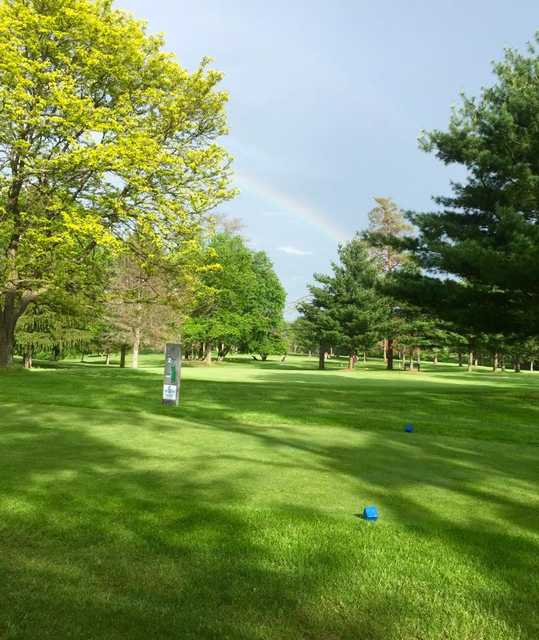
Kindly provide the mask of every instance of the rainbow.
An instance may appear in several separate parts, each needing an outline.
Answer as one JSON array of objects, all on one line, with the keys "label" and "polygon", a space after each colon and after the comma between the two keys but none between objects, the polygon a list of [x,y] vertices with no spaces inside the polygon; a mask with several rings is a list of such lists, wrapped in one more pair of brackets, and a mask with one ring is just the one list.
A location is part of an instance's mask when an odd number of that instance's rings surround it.
[{"label": "rainbow", "polygon": [[350,232],[349,234],[326,215],[311,204],[300,200],[287,193],[279,191],[270,185],[263,182],[258,178],[243,171],[234,173],[240,189],[254,195],[280,209],[298,217],[306,222],[310,225],[319,229],[325,235],[338,243],[342,243],[350,239]]}]

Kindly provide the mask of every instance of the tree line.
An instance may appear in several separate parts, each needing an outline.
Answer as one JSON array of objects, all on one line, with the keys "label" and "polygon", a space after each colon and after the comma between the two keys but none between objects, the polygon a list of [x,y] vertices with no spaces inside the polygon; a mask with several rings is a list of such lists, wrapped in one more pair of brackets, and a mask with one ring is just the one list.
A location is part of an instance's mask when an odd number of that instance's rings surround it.
[{"label": "tree line", "polygon": [[488,358],[493,367],[535,367],[539,322],[539,57],[533,44],[523,53],[509,50],[494,68],[495,81],[475,98],[464,97],[445,130],[422,134],[421,147],[444,163],[462,165],[467,175],[448,195],[435,197],[435,211],[402,213],[390,198],[377,198],[367,229],[342,246],[329,274],[316,274],[307,298],[298,307],[300,317],[288,327],[283,322],[285,294],[266,253],[250,250],[234,223],[211,216],[216,207],[234,197],[230,156],[220,142],[227,132],[226,113],[227,94],[218,87],[222,76],[205,60],[191,73],[165,51],[162,37],[149,35],[144,24],[102,0],[0,0],[0,353],[0,367],[7,367],[18,353],[29,367],[36,355],[58,358],[76,352],[119,353],[122,367],[129,351],[135,367],[141,348],[161,346],[165,340],[183,341],[186,356],[207,361],[241,351],[262,359],[291,350],[317,351],[322,368],[329,353],[348,356],[350,368],[365,353],[380,351],[391,370],[396,355],[403,367],[416,368],[422,353],[434,359],[454,355],[470,368]]}]

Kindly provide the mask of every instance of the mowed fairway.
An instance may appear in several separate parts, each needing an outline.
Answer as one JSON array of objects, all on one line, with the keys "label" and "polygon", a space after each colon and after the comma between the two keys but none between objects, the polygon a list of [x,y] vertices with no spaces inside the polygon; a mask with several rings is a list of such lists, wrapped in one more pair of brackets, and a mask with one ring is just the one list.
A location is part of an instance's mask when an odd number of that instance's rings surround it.
[{"label": "mowed fairway", "polygon": [[[377,363],[350,373],[338,369],[316,372],[314,362],[290,357],[285,364],[242,361],[183,369],[182,402],[178,409],[160,406],[162,356],[146,356],[140,371],[74,363],[29,371],[16,370],[0,374],[0,639],[202,639],[506,640],[539,638],[539,374],[467,374],[455,366],[432,366],[420,374],[384,371]],[[364,505],[377,504],[382,519],[370,524],[357,517]],[[402,432],[408,419],[417,427],[413,435]]]}]

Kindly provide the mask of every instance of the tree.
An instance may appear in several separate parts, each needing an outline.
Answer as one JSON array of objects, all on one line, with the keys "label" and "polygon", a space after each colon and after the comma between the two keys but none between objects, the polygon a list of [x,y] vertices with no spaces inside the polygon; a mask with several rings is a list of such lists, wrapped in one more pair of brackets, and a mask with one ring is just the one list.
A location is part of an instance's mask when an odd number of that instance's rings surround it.
[{"label": "tree", "polygon": [[264,358],[270,353],[283,350],[284,346],[279,335],[284,307],[285,293],[269,259],[264,252],[252,252],[240,236],[222,232],[215,235],[208,244],[208,257],[214,264],[200,277],[205,288],[198,298],[198,302],[191,317],[184,326],[183,334],[185,343],[198,343],[201,348],[203,358],[210,364],[212,349],[217,346],[219,359],[223,359],[234,348],[245,352],[258,353]]},{"label": "tree", "polygon": [[411,232],[412,226],[406,221],[402,212],[390,197],[375,197],[376,207],[369,212],[369,222],[367,238],[382,238],[382,242],[372,242],[369,249],[370,255],[374,257],[382,273],[386,274],[394,271],[409,259],[407,255],[401,251],[396,250],[393,243],[384,242],[383,238],[402,238]]},{"label": "tree", "polygon": [[228,187],[230,158],[214,141],[226,131],[224,108],[227,95],[215,89],[222,75],[209,69],[206,60],[192,75],[178,65],[171,56],[162,51],[162,38],[147,35],[144,24],[113,8],[108,0],[1,0],[0,5],[0,47],[3,53],[0,68],[0,287],[0,367],[11,362],[16,324],[30,303],[67,290],[84,291],[83,280],[103,274],[95,265],[120,248],[130,249],[129,238],[134,231],[165,247],[173,247],[193,239],[204,213],[234,193]]},{"label": "tree", "polygon": [[205,289],[199,293],[193,313],[185,325],[183,335],[186,342],[199,343],[202,356],[207,363],[211,363],[212,349],[217,345],[220,358],[225,357],[233,345],[238,345],[246,331],[245,298],[246,292],[252,290],[254,277],[251,260],[251,253],[239,236],[223,232],[215,235],[209,243],[207,255],[209,262],[216,264],[216,268],[207,270],[202,279]]},{"label": "tree", "polygon": [[[369,244],[369,253],[373,258],[384,280],[398,269],[411,266],[407,253],[397,248],[395,242],[405,237],[412,229],[411,225],[407,223],[402,212],[390,197],[375,197],[377,206],[370,211],[368,231],[363,235]],[[399,322],[391,312],[384,323],[385,334],[384,341],[384,358],[388,370],[392,370],[394,357],[393,348],[395,332],[395,324]],[[398,308],[398,301],[394,299],[393,307]]]},{"label": "tree", "polygon": [[16,337],[15,351],[22,356],[25,368],[31,368],[34,356],[38,354],[45,354],[56,359],[73,350],[82,351],[92,344],[94,336],[95,314],[96,307],[91,308],[80,301],[71,299],[57,300],[49,300],[45,298],[39,303],[32,303],[20,321]]},{"label": "tree", "polygon": [[108,325],[105,329],[104,341],[110,341],[114,335],[122,350],[131,345],[131,367],[137,369],[141,345],[165,341],[166,337],[175,331],[179,333],[177,323],[179,319],[165,302],[168,295],[167,281],[162,274],[147,270],[133,256],[125,255],[118,260],[115,274],[110,285],[107,313]]},{"label": "tree", "polygon": [[319,370],[325,369],[325,355],[330,346],[342,342],[341,329],[334,313],[334,297],[330,288],[330,284],[322,274],[315,274],[314,278],[317,284],[309,285],[310,300],[304,300],[299,303],[297,308],[301,315],[303,338],[304,342],[315,344],[319,355]]},{"label": "tree", "polygon": [[283,337],[284,325],[283,315],[286,298],[286,293],[278,277],[274,272],[273,265],[267,255],[263,251],[252,253],[252,267],[254,275],[253,288],[246,294],[248,324],[241,347],[243,351],[261,355],[262,360],[266,360],[268,355],[278,353],[284,353],[286,349]]},{"label": "tree", "polygon": [[288,323],[287,334],[287,350],[288,352],[304,354],[310,354],[318,349],[318,342],[313,337],[310,325],[305,318],[300,316],[291,322]]},{"label": "tree", "polygon": [[350,367],[352,367],[358,352],[366,350],[375,343],[379,336],[379,326],[387,317],[390,310],[389,300],[380,295],[376,288],[378,272],[369,255],[366,243],[358,236],[351,241],[339,247],[339,262],[332,264],[332,275],[315,274],[316,285],[310,285],[311,301],[299,304],[298,309],[311,329],[311,337],[317,339],[320,346],[320,368],[324,368],[324,354],[331,345],[345,352],[349,357]]},{"label": "tree", "polygon": [[407,299],[427,309],[434,309],[442,318],[466,327],[470,334],[491,333],[536,335],[539,329],[539,59],[536,47],[530,45],[526,54],[508,50],[503,60],[494,66],[496,83],[483,90],[478,99],[464,97],[461,108],[454,111],[447,131],[436,131],[422,136],[422,149],[434,153],[445,164],[457,163],[467,170],[467,180],[453,185],[452,196],[435,198],[443,210],[427,213],[410,213],[409,218],[417,228],[417,237],[406,242],[421,271],[399,278],[398,289]]},{"label": "tree", "polygon": [[[194,306],[195,291],[201,291],[201,273],[208,268],[206,253],[199,242],[187,242],[173,252],[161,250],[159,246],[153,246],[144,238],[135,233],[129,240],[135,251],[118,256],[114,263],[111,277],[107,292],[107,303],[102,337],[105,342],[120,344],[123,365],[127,346],[131,346],[131,367],[137,369],[139,352],[143,345],[161,347],[166,340],[179,340],[181,326]],[[152,255],[151,261],[146,260],[147,255]]]}]

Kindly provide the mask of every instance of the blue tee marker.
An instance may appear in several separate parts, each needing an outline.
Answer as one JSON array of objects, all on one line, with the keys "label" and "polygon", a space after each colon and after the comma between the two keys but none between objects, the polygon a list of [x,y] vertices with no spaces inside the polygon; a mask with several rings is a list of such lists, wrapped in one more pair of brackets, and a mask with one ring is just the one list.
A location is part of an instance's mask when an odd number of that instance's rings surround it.
[{"label": "blue tee marker", "polygon": [[374,506],[368,506],[364,508],[363,513],[363,518],[366,520],[372,521],[376,521],[378,518],[378,511],[376,507]]},{"label": "blue tee marker", "polygon": [[405,429],[404,429],[406,433],[412,433],[414,430],[413,424],[409,422],[405,425]]}]

